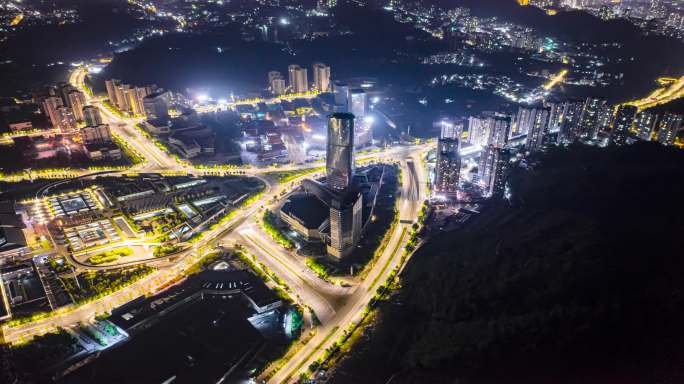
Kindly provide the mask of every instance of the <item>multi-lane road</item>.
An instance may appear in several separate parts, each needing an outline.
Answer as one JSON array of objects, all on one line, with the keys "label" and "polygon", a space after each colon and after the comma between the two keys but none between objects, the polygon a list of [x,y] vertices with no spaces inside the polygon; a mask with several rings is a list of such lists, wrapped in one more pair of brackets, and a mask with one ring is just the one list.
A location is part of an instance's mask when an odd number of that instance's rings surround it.
[{"label": "multi-lane road", "polygon": [[684,97],[684,76],[677,78],[663,78],[659,79],[659,83],[663,86],[654,91],[646,97],[641,99],[630,101],[623,104],[636,106],[639,112],[644,110],[650,108],[665,104],[677,99]]},{"label": "multi-lane road", "polygon": [[[12,327],[3,326],[3,335],[6,342],[15,342],[60,327],[66,327],[90,318],[143,295],[151,294],[175,279],[202,256],[202,252],[213,248],[218,244],[240,244],[286,284],[297,301],[312,308],[321,324],[316,327],[314,336],[292,356],[269,381],[275,383],[292,381],[315,360],[319,358],[321,353],[342,335],[343,330],[351,323],[358,320],[377,289],[399,263],[409,236],[409,223],[416,218],[422,202],[426,197],[425,184],[426,176],[419,160],[430,145],[394,147],[369,155],[364,158],[394,159],[400,162],[403,176],[400,197],[397,201],[401,221],[395,228],[384,251],[372,265],[363,280],[344,287],[321,279],[308,268],[301,259],[272,241],[256,222],[262,207],[268,207],[270,202],[287,188],[262,175],[273,170],[294,170],[304,168],[300,166],[253,168],[242,169],[246,174],[258,177],[265,183],[266,188],[261,198],[249,206],[241,208],[232,220],[204,234],[201,240],[179,255],[174,262],[160,261],[154,264],[160,268],[150,275],[124,289],[90,303],[52,317]],[[148,172],[180,171],[190,174],[201,174],[204,172],[178,162],[166,152],[157,147],[153,141],[141,134],[135,126],[140,120],[119,116],[108,109],[102,102],[86,93],[88,103],[97,106],[102,113],[104,122],[136,151],[144,157],[144,161],[134,170]],[[71,73],[70,82],[81,90],[85,89],[84,82],[87,71],[82,67]],[[302,176],[287,185],[294,186],[306,176]]]},{"label": "multi-lane road", "polygon": [[[145,161],[137,167],[141,170],[184,170],[186,167],[179,163],[167,153],[160,149],[150,140],[141,135],[135,126],[142,120],[131,118],[123,118],[118,116],[104,106],[103,101],[91,96],[88,92],[83,92],[86,97],[86,103],[96,106],[100,110],[104,123],[108,123],[112,131],[120,137],[136,151],[144,157]],[[71,73],[69,80],[70,83],[82,91],[85,89],[85,78],[88,71],[84,68],[78,68]]]}]

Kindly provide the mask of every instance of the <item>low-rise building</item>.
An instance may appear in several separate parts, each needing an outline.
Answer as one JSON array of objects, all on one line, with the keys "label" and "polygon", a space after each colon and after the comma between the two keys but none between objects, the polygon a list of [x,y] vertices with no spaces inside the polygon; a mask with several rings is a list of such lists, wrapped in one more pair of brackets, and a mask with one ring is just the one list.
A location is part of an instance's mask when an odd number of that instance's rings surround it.
[{"label": "low-rise building", "polygon": [[21,254],[29,251],[26,238],[23,231],[26,227],[21,218],[16,212],[16,208],[14,202],[7,201],[5,202],[0,202],[0,265],[2,258],[17,256]]},{"label": "low-rise building", "polygon": [[27,120],[28,121],[22,121],[12,122],[8,124],[9,129],[13,132],[17,132],[29,130],[33,129],[33,127],[32,122]]},{"label": "low-rise building", "polygon": [[192,158],[202,154],[210,155],[215,153],[215,135],[211,129],[203,126],[198,126],[191,128],[178,130],[173,132],[169,137],[169,142],[177,148],[183,157],[188,158]]},{"label": "low-rise building", "polygon": [[85,152],[89,159],[94,160],[102,160],[106,159],[111,160],[117,160],[122,158],[122,152],[120,148],[113,143],[96,143],[88,144],[84,145]]},{"label": "low-rise building", "polygon": [[280,210],[280,219],[308,241],[320,241],[324,239],[324,233],[329,226],[329,210],[327,206],[313,194],[308,194],[304,193],[291,195],[282,206]]}]

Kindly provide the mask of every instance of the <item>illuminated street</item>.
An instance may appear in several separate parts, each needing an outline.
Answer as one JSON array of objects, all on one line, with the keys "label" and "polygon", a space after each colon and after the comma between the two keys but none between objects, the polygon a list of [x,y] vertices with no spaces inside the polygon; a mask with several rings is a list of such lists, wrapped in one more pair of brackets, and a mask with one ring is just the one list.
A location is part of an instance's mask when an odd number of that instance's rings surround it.
[{"label": "illuminated street", "polygon": [[198,384],[405,384],[420,383],[577,384],[680,382],[684,345],[677,325],[684,321],[679,237],[684,213],[677,202],[684,193],[684,6],[681,0],[290,0],[286,1],[174,0],[4,0],[0,10],[0,383],[113,384],[125,383]]}]

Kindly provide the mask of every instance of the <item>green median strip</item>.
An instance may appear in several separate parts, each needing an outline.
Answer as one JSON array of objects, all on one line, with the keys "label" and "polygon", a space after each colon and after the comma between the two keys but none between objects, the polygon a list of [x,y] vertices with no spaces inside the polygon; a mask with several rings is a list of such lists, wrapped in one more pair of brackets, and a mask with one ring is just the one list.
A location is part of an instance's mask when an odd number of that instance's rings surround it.
[{"label": "green median strip", "polygon": [[[326,343],[334,334],[339,328],[339,326],[335,326],[317,346],[303,359],[300,362],[291,372],[292,372],[296,372],[317,352],[321,349],[322,345]],[[292,373],[290,373],[282,382],[287,382],[292,378]]]},{"label": "green median strip", "polygon": [[367,291],[371,291],[376,284],[378,280],[382,275],[387,268],[388,268],[389,264],[393,259],[393,257],[396,253],[404,238],[406,233],[406,227],[404,227],[403,229],[402,227],[402,232],[399,240],[393,249],[391,254],[390,256],[383,266],[382,270],[380,271],[368,288]]},{"label": "green median strip", "polygon": [[299,276],[299,274],[285,263],[278,257],[265,248],[260,244],[252,237],[247,235],[242,235],[246,238],[261,250],[265,253],[270,256],[301,280],[309,287],[313,288],[306,280]]}]

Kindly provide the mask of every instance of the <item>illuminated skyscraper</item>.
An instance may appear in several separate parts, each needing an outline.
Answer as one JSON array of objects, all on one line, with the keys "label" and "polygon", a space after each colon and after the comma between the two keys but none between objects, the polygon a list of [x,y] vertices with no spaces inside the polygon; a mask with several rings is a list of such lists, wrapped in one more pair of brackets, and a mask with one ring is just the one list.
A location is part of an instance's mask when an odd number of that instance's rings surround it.
[{"label": "illuminated skyscraper", "polygon": [[343,190],[349,187],[353,179],[355,163],[354,162],[354,115],[347,113],[336,113],[328,117],[328,135],[326,159],[326,178],[327,186],[333,190]]},{"label": "illuminated skyscraper", "polygon": [[633,125],[637,110],[636,106],[626,105],[621,105],[617,110],[611,133],[611,142],[617,145],[624,145]]},{"label": "illuminated skyscraper", "polygon": [[450,138],[440,138],[438,141],[436,166],[435,169],[435,192],[450,198],[456,197],[457,192],[461,162],[459,152],[459,143],[458,139]]},{"label": "illuminated skyscraper", "polygon": [[352,253],[361,238],[363,198],[361,193],[349,191],[343,198],[337,199],[332,199],[330,207],[330,241],[327,247],[328,254],[338,259],[345,257]]},{"label": "illuminated skyscraper", "polygon": [[669,112],[666,112],[658,124],[657,141],[664,145],[670,146],[674,144],[675,138],[678,131],[682,126],[683,121],[683,117],[682,115]]},{"label": "illuminated skyscraper", "polygon": [[293,93],[303,93],[308,91],[307,69],[295,64],[293,64],[288,67],[289,80],[289,84],[290,88]]},{"label": "illuminated skyscraper", "polygon": [[361,238],[362,222],[363,195],[360,191],[357,184],[353,184],[354,176],[354,158],[353,154],[354,136],[354,116],[348,113],[336,113],[328,117],[328,141],[326,157],[326,186],[314,180],[304,180],[303,185],[304,189],[312,193],[329,208],[330,233],[327,242],[327,253],[338,260],[351,254]]},{"label": "illuminated skyscraper", "polygon": [[330,81],[331,71],[330,67],[322,63],[313,63],[313,73],[314,87],[320,92],[328,92],[330,88]]}]

